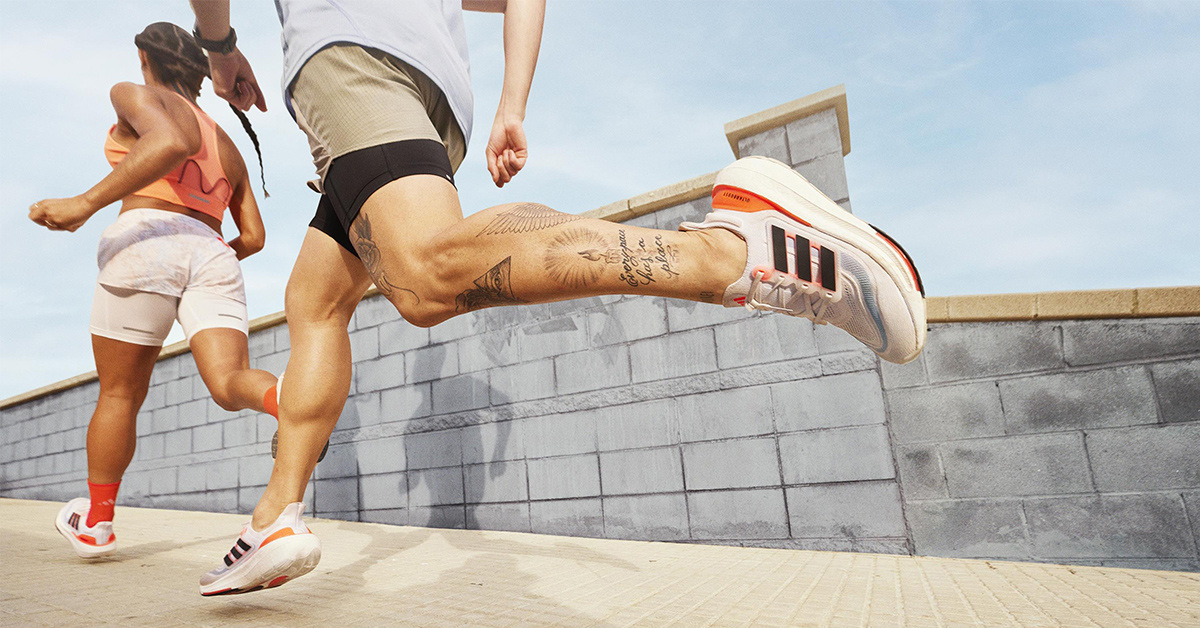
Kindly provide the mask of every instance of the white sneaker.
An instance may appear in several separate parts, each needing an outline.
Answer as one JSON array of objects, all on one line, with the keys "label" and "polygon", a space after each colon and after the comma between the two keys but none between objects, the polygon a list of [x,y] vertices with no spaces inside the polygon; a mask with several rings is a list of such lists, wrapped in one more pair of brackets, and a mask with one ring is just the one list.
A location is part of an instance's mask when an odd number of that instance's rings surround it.
[{"label": "white sneaker", "polygon": [[89,527],[86,522],[90,509],[90,500],[86,498],[75,498],[66,504],[59,512],[55,521],[56,528],[71,544],[76,553],[83,558],[94,558],[112,553],[116,548],[116,540],[111,521],[97,522],[95,526]]},{"label": "white sneaker", "polygon": [[718,173],[712,194],[714,210],[700,223],[682,223],[679,230],[726,228],[747,241],[748,257],[744,276],[725,290],[723,305],[802,316],[820,324],[831,323],[846,331],[890,362],[905,363],[917,358],[925,343],[926,319],[923,284],[909,256],[886,234],[844,210],[787,165],[772,159],[757,156],[740,159]]},{"label": "white sneaker", "polygon": [[256,531],[247,523],[237,541],[224,558],[224,566],[209,572],[200,578],[200,594],[207,596],[245,593],[278,586],[313,571],[321,557],[321,543],[302,521],[303,502],[288,504],[280,516],[266,530]]}]

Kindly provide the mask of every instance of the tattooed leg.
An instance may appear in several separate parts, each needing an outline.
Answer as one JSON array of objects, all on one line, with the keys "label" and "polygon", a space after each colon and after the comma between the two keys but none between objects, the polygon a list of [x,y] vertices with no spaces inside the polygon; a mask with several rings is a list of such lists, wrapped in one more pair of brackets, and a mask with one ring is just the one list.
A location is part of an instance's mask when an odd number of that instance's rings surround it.
[{"label": "tattooed leg", "polygon": [[382,253],[372,237],[372,230],[370,220],[364,211],[353,223],[353,230],[355,238],[354,246],[367,270],[376,286],[383,295],[390,300],[397,290],[411,294],[420,303],[420,297],[413,291],[396,285],[390,281],[382,264]]},{"label": "tattooed leg", "polygon": [[501,305],[509,305],[525,303],[514,295],[511,284],[511,256],[503,260],[473,282],[474,287],[464,291],[457,296],[455,312],[460,313]]}]

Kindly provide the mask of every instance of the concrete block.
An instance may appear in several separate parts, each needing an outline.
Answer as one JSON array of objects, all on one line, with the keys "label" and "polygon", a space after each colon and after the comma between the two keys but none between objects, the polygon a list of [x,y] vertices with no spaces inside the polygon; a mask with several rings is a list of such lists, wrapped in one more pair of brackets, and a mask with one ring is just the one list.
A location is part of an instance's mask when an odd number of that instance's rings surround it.
[{"label": "concrete block", "polygon": [[900,365],[880,360],[880,368],[884,389],[889,390],[926,385],[928,381],[923,354],[915,360],[904,365]]},{"label": "concrete block", "polygon": [[617,387],[627,385],[631,382],[631,364],[629,347],[622,345],[618,345],[576,352],[558,356],[554,358],[555,381],[559,394],[571,394],[586,391]]},{"label": "concrete block", "polygon": [[581,318],[577,321],[573,318],[565,317],[544,321],[540,321],[520,327],[519,340],[522,360],[526,361],[540,359],[586,349],[588,345],[585,321]]},{"label": "concrete block", "polygon": [[461,466],[435,469],[413,470],[408,471],[408,495],[410,507],[432,506],[464,503],[464,489]]},{"label": "concrete block", "polygon": [[530,362],[526,362],[492,369],[489,376],[490,388],[490,403],[493,407],[510,403],[552,397],[555,393],[555,372],[554,361],[546,359]]},{"label": "concrete block", "polygon": [[1135,495],[1105,495],[1033,500],[1026,500],[1024,506],[1035,555],[1041,558],[1063,559],[1076,558],[1196,558],[1196,550],[1182,500],[1177,494],[1139,494]]},{"label": "concrete block", "polygon": [[[151,412],[151,433],[174,431],[179,428],[179,405],[171,405]],[[202,424],[206,421],[203,414],[196,425]]]},{"label": "concrete block", "polygon": [[949,497],[945,476],[936,445],[929,444],[925,445],[895,445],[894,450],[904,500],[921,500],[945,498]]},{"label": "concrete block", "polygon": [[843,156],[839,152],[822,155],[793,167],[799,173],[819,190],[832,200],[837,201],[848,199],[848,187]]},{"label": "concrete block", "polygon": [[170,432],[164,433],[164,448],[163,455],[168,458],[187,454],[192,451],[192,434],[190,430],[179,430]]},{"label": "concrete block", "polygon": [[274,346],[276,351],[290,351],[290,334],[288,325],[284,323],[274,327],[269,330],[258,332],[264,334],[269,333],[273,333],[274,337]]},{"label": "concrete block", "polygon": [[682,445],[684,472],[687,490],[766,486],[779,486],[781,481],[776,443],[774,437],[688,444]]},{"label": "concrete block", "polygon": [[204,464],[206,479],[206,489],[212,491],[232,488],[236,488],[239,483],[239,466],[236,460],[219,460]]},{"label": "concrete block", "polygon": [[359,473],[364,475],[371,474],[389,473],[403,471],[407,468],[406,463],[405,436],[374,439],[357,441],[349,444],[355,450]]},{"label": "concrete block", "polygon": [[1157,421],[1154,392],[1148,371],[1144,367],[1137,366],[1093,371],[1052,374],[999,382],[1007,433],[1023,433],[1068,430],[1086,428],[1123,426],[1153,423]]},{"label": "concrete block", "polygon": [[251,487],[249,488],[239,488],[237,493],[238,497],[238,512],[242,514],[252,514],[263,491],[263,487]]},{"label": "concrete block", "polygon": [[138,437],[137,452],[138,460],[148,460],[161,458],[164,454],[165,444],[165,434],[154,434],[145,436]]},{"label": "concrete block", "polygon": [[636,495],[604,498],[604,531],[607,538],[668,541],[685,540],[689,538],[688,512],[685,496],[681,493],[652,495]]},{"label": "concrete block", "polygon": [[511,461],[486,464],[468,465],[464,467],[465,489],[465,498],[468,503],[511,502],[528,500],[528,486],[524,461]]},{"label": "concrete block", "polygon": [[600,454],[601,487],[604,495],[615,495],[670,492],[683,491],[684,487],[680,452],[676,447],[614,452]]},{"label": "concrete block", "polygon": [[482,332],[461,339],[458,343],[459,368],[462,373],[473,372],[490,368],[515,364],[520,361],[520,350],[517,333],[511,327],[495,330]]},{"label": "concrete block", "polygon": [[378,328],[379,349],[381,355],[387,355],[415,349],[429,344],[429,329],[416,327],[403,320],[399,320],[381,324]]},{"label": "concrete block", "polygon": [[497,530],[519,532],[531,532],[529,504],[525,502],[517,503],[468,504],[465,509],[467,529]]},{"label": "concrete block", "polygon": [[928,336],[924,353],[930,382],[942,382],[981,377],[1039,371],[1061,368],[1064,364],[1059,339],[1059,324],[1052,322],[995,322],[983,324],[971,323],[936,325]]},{"label": "concrete block", "polygon": [[793,433],[779,437],[779,448],[784,480],[785,484],[800,484],[885,479],[892,479],[895,473],[886,426],[879,425]]},{"label": "concrete block", "polygon": [[180,361],[177,357],[170,359],[157,361],[153,368],[151,380],[151,386],[161,384],[178,378],[180,371]]},{"label": "concrete block", "polygon": [[656,217],[656,228],[675,231],[680,223],[686,221],[698,222],[703,220],[704,216],[711,211],[711,200],[708,196],[661,209],[650,214]]},{"label": "concrete block", "polygon": [[[124,476],[121,483],[121,488],[125,498],[141,498],[149,495],[149,473],[144,472],[127,472]],[[73,493],[73,490],[67,494]]]},{"label": "concrete block", "polygon": [[526,457],[533,458],[593,452],[597,451],[597,440],[596,429],[597,417],[614,411],[602,408],[597,410],[566,413],[526,419],[520,421]]},{"label": "concrete block", "polygon": [[405,526],[410,525],[409,512],[407,508],[394,508],[396,509],[373,510],[360,510],[359,515],[360,521],[365,522],[385,524],[397,526]]},{"label": "concrete block", "polygon": [[237,459],[236,462],[238,470],[238,485],[244,487],[264,486],[268,483],[273,467],[274,460],[268,456],[250,456]]},{"label": "concrete block", "polygon": [[786,492],[792,538],[852,538],[902,537],[906,534],[899,489],[895,482],[858,482],[854,483],[788,488]]},{"label": "concrete block", "polygon": [[770,387],[772,402],[775,407],[775,423],[780,432],[821,428],[861,425],[882,424],[885,419],[884,404],[878,375],[872,371],[839,375],[775,384]]},{"label": "concrete block", "polygon": [[405,451],[408,469],[412,470],[439,467],[461,466],[462,462],[461,429],[452,429],[433,432],[418,433],[406,435],[404,439]]},{"label": "concrete block", "polygon": [[407,508],[407,486],[405,473],[389,473],[377,475],[365,475],[359,478],[359,490],[361,494],[361,508],[365,510],[392,509]]},{"label": "concrete block", "polygon": [[698,329],[639,341],[629,345],[632,370],[632,378],[634,382],[644,382],[711,372],[717,370],[716,350],[712,330]]},{"label": "concrete block", "polygon": [[754,316],[741,307],[727,308],[720,304],[710,304],[691,301],[670,299],[666,300],[668,327],[671,333],[741,321]]},{"label": "concrete block", "polygon": [[356,363],[375,359],[380,356],[379,348],[378,329],[374,327],[360,329],[349,334],[351,349],[352,362]]},{"label": "concrete block", "polygon": [[604,308],[588,313],[586,319],[591,344],[597,347],[624,343],[665,334],[667,329],[666,301],[660,298],[636,297],[618,301]]},{"label": "concrete block", "polygon": [[437,414],[443,414],[459,412],[487,407],[489,402],[490,389],[487,373],[472,373],[445,379],[432,381],[432,411]]},{"label": "concrete block", "polygon": [[758,364],[769,364],[789,359],[815,356],[818,352],[811,324],[806,321],[799,321],[783,316],[753,316],[734,323],[717,326],[715,330],[718,364],[723,369]]},{"label": "concrete block", "polygon": [[435,528],[465,529],[465,511],[462,505],[453,506],[411,507],[408,511],[408,525]]},{"label": "concrete block", "polygon": [[1200,486],[1200,423],[1193,423],[1106,430],[1089,431],[1086,436],[1088,453],[1097,489],[1102,492],[1159,490],[1172,489],[1193,489]]},{"label": "concrete block", "polygon": [[887,397],[892,433],[897,443],[943,441],[1004,435],[1005,425],[999,390],[995,382],[978,382],[967,384],[887,391]]},{"label": "concrete block", "polygon": [[1047,495],[1089,492],[1093,490],[1081,433],[1054,433],[1050,434],[1001,437],[948,443],[939,447],[950,495],[954,497],[1005,497],[1025,495]]},{"label": "concrete block", "polygon": [[530,516],[531,530],[533,533],[602,538],[604,529],[601,500],[597,498],[530,502]]},{"label": "concrete block", "polygon": [[196,452],[211,451],[223,448],[223,427],[219,424],[211,424],[197,427],[192,429],[192,451]]},{"label": "concrete block", "polygon": [[688,503],[691,537],[698,540],[731,539],[758,539],[787,538],[788,526],[783,489],[770,489],[696,492],[688,494]]},{"label": "concrete block", "polygon": [[[863,349],[864,345],[848,333],[833,325],[814,325],[810,323],[817,348],[821,354],[826,354]],[[799,319],[793,319],[794,323],[805,324]]]},{"label": "concrete block", "polygon": [[491,462],[522,459],[525,455],[523,429],[523,424],[517,421],[505,421],[462,427],[461,434],[464,464]]},{"label": "concrete block", "polygon": [[527,460],[527,471],[529,478],[529,499],[555,499],[596,496],[600,494],[599,462],[596,454]]},{"label": "concrete block", "polygon": [[1200,352],[1200,320],[1192,318],[1179,319],[1088,320],[1062,322],[1064,349],[1067,363],[1075,366],[1187,354]]},{"label": "concrete block", "polygon": [[679,397],[675,399],[674,411],[679,429],[680,441],[691,442],[770,434],[774,432],[774,409],[770,389],[765,386],[747,387]]},{"label": "concrete block", "polygon": [[1152,365],[1151,370],[1162,420],[1166,422],[1179,422],[1200,421],[1200,359],[1191,361],[1162,363]]},{"label": "concrete block", "polygon": [[383,296],[379,295],[361,301],[356,308],[354,317],[355,329],[362,329],[379,326],[385,323],[402,320],[394,305]]},{"label": "concrete block", "polygon": [[276,352],[274,329],[270,329],[262,331],[251,333],[248,340],[249,355],[264,355]]},{"label": "concrete block", "polygon": [[314,513],[329,513],[350,511],[359,509],[358,484],[358,478],[338,478],[338,479],[313,480],[315,504]]},{"label": "concrete block", "polygon": [[382,422],[400,422],[431,415],[432,409],[432,384],[416,384],[418,385],[403,386],[382,391],[380,405],[380,417]]},{"label": "concrete block", "polygon": [[1185,504],[1185,509],[1191,525],[1191,530],[1196,547],[1200,547],[1200,491],[1187,491],[1182,494],[1182,498]]},{"label": "concrete block", "polygon": [[788,144],[785,127],[776,127],[755,135],[743,138],[738,141],[738,153],[741,157],[754,156],[766,156],[787,163],[791,163],[788,154]]},{"label": "concrete block", "polygon": [[290,352],[277,352],[263,356],[251,356],[251,368],[261,369],[274,374],[284,373],[288,363]]},{"label": "concrete block", "polygon": [[371,361],[361,362],[354,366],[354,381],[355,389],[359,394],[399,386],[405,383],[405,354],[391,354]]},{"label": "concrete block", "polygon": [[185,493],[205,491],[207,483],[207,469],[202,465],[186,465],[178,467],[177,474],[177,490],[181,493]]},{"label": "concrete block", "polygon": [[149,386],[146,398],[141,406],[141,410],[153,410],[161,408],[166,405],[166,386],[163,384]]},{"label": "concrete block", "polygon": [[672,406],[672,399],[662,399],[653,401],[629,404],[603,409],[596,414],[596,423],[597,445],[600,451],[612,451],[626,449],[672,445],[679,443],[678,415]]},{"label": "concrete block", "polygon": [[1032,557],[1031,548],[1027,541],[1021,514],[1021,503],[1015,500],[999,501],[946,501],[905,503],[905,513],[914,544],[914,554],[949,557],[1028,559]]},{"label": "concrete block", "polygon": [[342,413],[336,425],[334,430],[349,430],[377,424],[382,421],[381,392],[376,392],[357,394],[348,398],[343,407]]},{"label": "concrete block", "polygon": [[475,313],[467,313],[450,319],[429,329],[430,335],[430,342],[434,344],[453,342],[470,336],[482,329],[481,322]]},{"label": "concrete block", "polygon": [[439,344],[410,350],[405,353],[405,365],[408,383],[416,383],[451,377],[459,373],[458,366],[457,346],[453,344]]},{"label": "concrete block", "polygon": [[319,479],[354,477],[360,474],[357,461],[356,443],[342,443],[330,445],[324,460],[318,463],[315,469],[315,477]]},{"label": "concrete block", "polygon": [[161,469],[157,469],[153,472],[149,474],[149,491],[150,495],[159,495],[172,494],[178,491],[177,478],[177,469],[172,467]]},{"label": "concrete block", "polygon": [[257,439],[257,418],[253,416],[249,416],[232,419],[221,424],[223,431],[223,447],[233,447],[255,443]]},{"label": "concrete block", "polygon": [[[834,153],[840,159],[843,154],[840,131],[835,110],[830,108],[791,122],[784,126],[790,160],[786,163],[801,164],[820,156]],[[778,159],[775,155],[769,155]]]},{"label": "concrete block", "polygon": [[46,453],[51,454],[58,453],[64,450],[64,432],[54,432],[45,437],[46,445]]},{"label": "concrete block", "polygon": [[193,383],[191,378],[186,378],[173,380],[166,383],[166,403],[169,405],[178,405],[193,399]]}]

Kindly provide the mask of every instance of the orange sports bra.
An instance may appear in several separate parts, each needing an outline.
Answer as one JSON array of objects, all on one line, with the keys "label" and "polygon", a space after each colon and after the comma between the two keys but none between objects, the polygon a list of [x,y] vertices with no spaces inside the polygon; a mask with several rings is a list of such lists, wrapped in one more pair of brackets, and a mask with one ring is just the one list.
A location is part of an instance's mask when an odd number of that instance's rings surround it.
[{"label": "orange sports bra", "polygon": [[[185,99],[192,108],[201,131],[201,146],[198,152],[185,160],[180,166],[132,195],[157,199],[192,209],[221,220],[232,196],[232,187],[225,174],[219,158],[216,123],[200,109]],[[114,167],[128,154],[129,149],[116,141],[113,136],[114,124],[107,135],[104,150],[108,162]]]}]

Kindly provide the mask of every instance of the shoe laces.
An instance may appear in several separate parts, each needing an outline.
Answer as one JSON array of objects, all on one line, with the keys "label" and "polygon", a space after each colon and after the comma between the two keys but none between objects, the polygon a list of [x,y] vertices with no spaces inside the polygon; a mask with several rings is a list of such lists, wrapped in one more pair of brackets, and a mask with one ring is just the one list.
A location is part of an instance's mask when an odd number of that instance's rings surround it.
[{"label": "shoe laces", "polygon": [[[751,271],[751,282],[748,295],[744,303],[748,310],[757,310],[803,316],[810,319],[816,324],[827,324],[826,315],[830,313],[832,304],[840,300],[840,295],[831,294],[808,283],[796,281],[787,275],[759,266]],[[757,299],[758,288],[765,283],[769,287],[764,299],[768,301],[774,300],[781,305],[775,305]],[[798,289],[791,297],[785,301],[784,287],[792,287]]]}]

